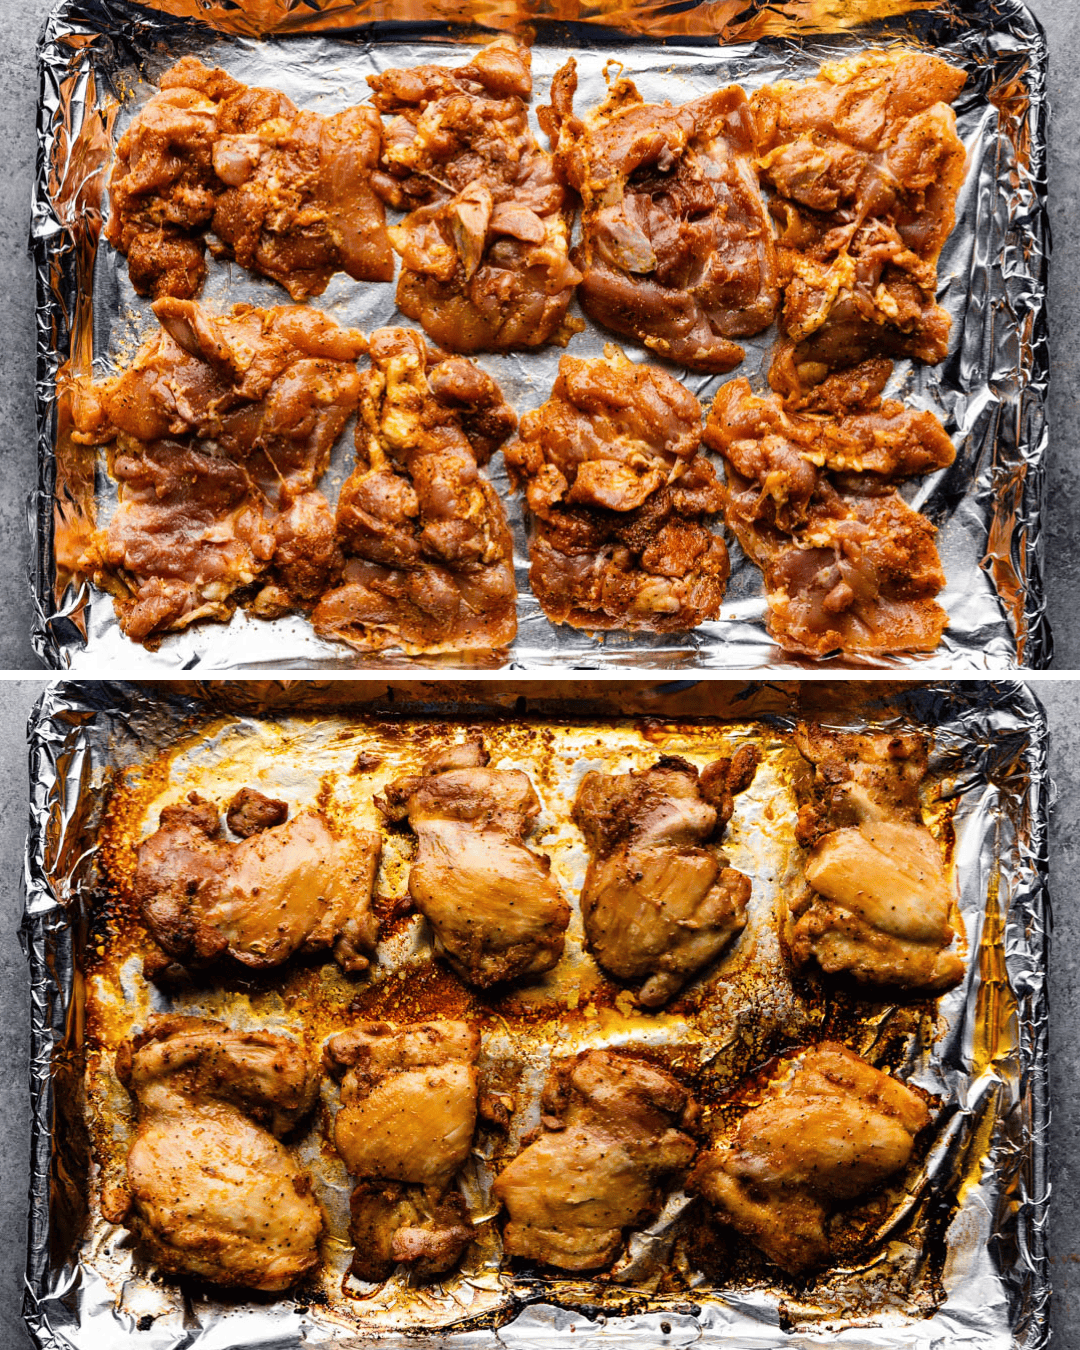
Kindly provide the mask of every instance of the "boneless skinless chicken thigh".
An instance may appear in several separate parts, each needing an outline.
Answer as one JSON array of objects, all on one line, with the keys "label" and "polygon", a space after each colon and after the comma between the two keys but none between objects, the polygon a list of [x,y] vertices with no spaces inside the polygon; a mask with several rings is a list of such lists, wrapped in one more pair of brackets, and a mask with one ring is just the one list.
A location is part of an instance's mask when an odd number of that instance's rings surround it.
[{"label": "boneless skinless chicken thigh", "polygon": [[220,69],[210,69],[188,55],[161,76],[158,92],[136,116],[119,141],[110,184],[110,214],[105,237],[127,257],[129,276],[139,294],[192,298],[205,280],[205,236],[212,236],[211,249],[283,285],[295,301],[321,294],[339,269],[358,281],[390,281],[394,272],[382,203],[371,188],[381,141],[380,119],[374,107],[352,107],[327,117],[299,109],[279,90],[247,87]]},{"label": "boneless skinless chicken thigh", "polygon": [[665,1188],[677,1183],[693,1163],[697,1144],[682,1128],[694,1120],[697,1108],[688,1093],[668,1072],[623,1052],[591,1049],[551,1073],[543,1093],[543,1132],[497,1176],[493,1192],[508,1212],[503,1235],[505,1253],[573,1271],[590,1271],[612,1264],[621,1246],[627,1229],[644,1224],[660,1210]]},{"label": "boneless skinless chicken thigh", "polygon": [[689,1182],[711,1203],[718,1218],[745,1235],[781,1268],[795,1275],[828,1262],[831,1251],[827,1220],[836,1206],[874,1190],[909,1164],[917,1135],[931,1120],[924,1099],[840,1044],[822,1043],[781,1068],[762,1102],[744,1113],[732,1138],[704,1152]]},{"label": "boneless skinless chicken thigh", "polygon": [[645,103],[630,79],[615,80],[603,105],[583,119],[573,114],[577,64],[572,58],[552,80],[552,106],[540,110],[541,121],[553,141],[558,174],[581,196],[583,240],[571,256],[583,275],[578,295],[589,316],[612,330],[642,342],[658,355],[696,370],[724,372],[739,364],[745,352],[732,338],[760,333],[773,322],[779,298],[773,235],[753,165],[754,125],[746,95],[736,85],[720,89],[684,105]]},{"label": "boneless skinless chicken thigh", "polygon": [[543,974],[561,958],[571,911],[551,875],[549,858],[525,845],[524,838],[540,811],[540,802],[527,775],[520,771],[491,769],[482,742],[476,739],[441,752],[428,762],[422,773],[390,783],[377,803],[390,820],[407,819],[417,838],[417,854],[410,871],[409,889],[413,902],[432,925],[436,948],[464,980],[483,988],[518,977]]},{"label": "boneless skinless chicken thigh", "polygon": [[195,1276],[216,1284],[273,1292],[283,1291],[316,1267],[324,1221],[309,1180],[277,1137],[291,1131],[315,1106],[317,1073],[295,1042],[285,1036],[262,1031],[236,1032],[216,1021],[172,1015],[152,1018],[145,1031],[119,1048],[116,1073],[135,1099],[137,1120],[127,1159],[126,1184],[107,1188],[102,1207],[108,1221],[125,1224],[138,1238],[160,1271],[173,1276]]},{"label": "boneless skinless chicken thigh", "polygon": [[403,222],[389,232],[393,246],[403,259],[396,300],[401,312],[418,322],[442,346],[456,352],[526,348],[552,341],[562,343],[582,325],[565,317],[579,274],[568,260],[570,209],[564,186],[555,176],[551,156],[539,148],[528,125],[527,102],[532,88],[530,52],[512,37],[499,37],[462,66],[423,65],[409,69],[391,69],[368,77],[377,110],[389,115],[375,187],[390,205],[408,212]]},{"label": "boneless skinless chicken thigh", "polygon": [[913,993],[932,994],[950,988],[963,977],[964,961],[952,947],[960,923],[953,884],[946,874],[941,848],[922,820],[918,791],[927,769],[927,743],[919,734],[845,734],[802,725],[796,736],[807,767],[795,784],[800,806],[797,837],[809,850],[806,862],[807,892],[792,906],[791,951],[797,965],[815,964],[828,974],[845,974],[865,985],[905,989]]},{"label": "boneless skinless chicken thigh", "polygon": [[342,328],[318,311],[297,305],[263,310],[240,304],[219,316],[195,302],[165,298],[153,306],[162,328],[144,343],[128,369],[103,381],[76,381],[73,400],[75,439],[87,444],[113,444],[112,469],[121,486],[119,507],[81,562],[115,598],[119,621],[128,635],[142,640],[205,618],[228,619],[242,591],[255,613],[270,615],[313,604],[335,572],[334,516],[317,486],[335,442],[356,406],[360,379],[354,364],[367,342],[357,330]]},{"label": "boneless skinless chicken thigh", "polygon": [[718,617],[729,571],[728,553],[720,535],[709,530],[708,519],[723,510],[723,490],[711,466],[698,452],[702,436],[699,402],[681,383],[657,367],[634,365],[615,345],[607,345],[601,359],[562,358],[553,391],[541,407],[522,416],[519,438],[506,447],[505,458],[515,483],[524,486],[531,518],[530,580],[533,591],[550,620],[588,629],[658,632],[681,631]]},{"label": "boneless skinless chicken thigh", "polygon": [[233,842],[223,838],[219,808],[193,793],[183,802],[163,809],[158,830],[139,845],[132,889],[152,937],[166,955],[149,961],[150,971],[169,966],[169,957],[184,964],[203,964],[226,955],[254,970],[277,966],[295,953],[332,949],[335,960],[347,971],[366,970],[377,939],[377,923],[369,906],[382,843],[374,832],[342,829],[317,810],[302,810],[285,823],[261,823],[283,819],[282,804],[246,788],[229,806],[229,824],[242,837]]},{"label": "boneless skinless chicken thigh", "polygon": [[387,1023],[365,1023],[330,1039],[323,1055],[329,1073],[341,1081],[341,1105],[332,1128],[335,1147],[357,1182],[351,1201],[351,1235],[354,1244],[353,1271],[361,1279],[382,1280],[400,1263],[422,1278],[441,1274],[457,1263],[474,1232],[461,1195],[451,1188],[454,1176],[470,1155],[477,1116],[479,1032],[465,1022],[446,1020],[398,1027]]},{"label": "boneless skinless chicken thigh", "polygon": [[751,886],[749,878],[726,865],[724,856],[706,845],[730,821],[734,794],[748,787],[758,762],[755,750],[744,746],[733,759],[714,760],[702,773],[682,758],[662,757],[653,768],[616,775],[588,772],[580,784],[572,814],[586,837],[591,855],[581,898],[588,947],[605,969],[622,979],[645,980],[637,997],[646,1008],[660,1006],[721,953],[745,925]]}]

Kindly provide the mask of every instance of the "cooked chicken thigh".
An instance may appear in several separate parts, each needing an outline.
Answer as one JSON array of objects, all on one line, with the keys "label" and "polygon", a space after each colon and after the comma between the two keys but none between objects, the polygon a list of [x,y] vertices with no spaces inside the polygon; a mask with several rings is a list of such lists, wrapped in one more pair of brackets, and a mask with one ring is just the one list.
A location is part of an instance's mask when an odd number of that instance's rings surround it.
[{"label": "cooked chicken thigh", "polygon": [[495,1180],[493,1192],[509,1213],[504,1232],[505,1253],[578,1272],[610,1265],[619,1251],[626,1229],[646,1223],[659,1211],[665,1188],[677,1183],[694,1159],[697,1144],[680,1127],[692,1122],[697,1108],[687,1092],[670,1074],[628,1054],[593,1049],[553,1072],[546,1085],[542,1102],[544,1130]]},{"label": "cooked chicken thigh", "polygon": [[337,539],[346,559],[341,585],[326,593],[312,616],[316,631],[365,650],[397,645],[409,653],[491,649],[510,643],[517,630],[512,540],[501,501],[481,469],[515,428],[516,418],[494,380],[469,361],[431,349],[420,334],[400,327],[377,330],[370,340],[371,369],[362,377],[356,439],[356,467],[341,490],[336,519]]},{"label": "cooked chicken thigh", "polygon": [[163,74],[159,91],[136,116],[119,141],[110,186],[111,209],[105,237],[127,258],[131,282],[141,295],[193,297],[205,278],[204,239],[208,232],[220,241],[211,248],[286,287],[294,301],[321,294],[339,269],[357,280],[389,281],[394,272],[382,203],[372,190],[371,177],[378,162],[382,126],[375,108],[355,106],[327,117],[299,109],[279,90],[246,87],[221,69],[209,69],[189,55]]},{"label": "cooked chicken thigh", "polygon": [[[120,623],[128,635],[141,640],[206,618],[229,619],[236,605],[236,592],[260,582],[275,595],[274,609],[311,606],[337,568],[332,513],[317,487],[335,443],[356,406],[360,381],[354,362],[368,344],[358,330],[344,329],[316,310],[298,306],[259,310],[241,304],[220,316],[193,302],[164,298],[153,305],[162,329],[142,346],[128,369],[101,382],[80,381],[72,404],[76,441],[86,444],[116,443],[111,468],[120,485],[120,507],[80,564],[115,597]],[[260,593],[249,602],[257,612],[267,607]]]},{"label": "cooked chicken thigh", "polygon": [[684,105],[644,103],[634,83],[624,77],[612,83],[605,103],[583,120],[573,114],[577,64],[572,58],[553,78],[551,107],[540,109],[540,118],[556,149],[556,172],[581,196],[583,239],[571,256],[584,275],[578,292],[583,307],[599,324],[642,342],[658,355],[697,370],[724,372],[739,364],[745,352],[732,338],[760,333],[773,321],[779,300],[774,239],[753,164],[754,124],[745,93],[736,86],[724,87]]},{"label": "cooked chicken thigh", "polygon": [[800,806],[798,837],[808,848],[805,876],[811,889],[792,907],[791,952],[798,965],[814,962],[828,974],[844,973],[866,985],[904,988],[913,992],[936,993],[955,985],[964,974],[964,960],[950,948],[959,925],[953,885],[946,873],[940,847],[922,821],[917,793],[928,763],[925,739],[916,735],[830,733],[802,725],[797,734],[799,749],[812,769],[796,783]]},{"label": "cooked chicken thigh", "polygon": [[549,859],[525,846],[524,837],[540,811],[540,803],[528,777],[520,771],[487,769],[489,756],[479,739],[452,748],[429,761],[422,774],[391,783],[376,804],[393,821],[407,818],[418,838],[418,851],[410,873],[409,890],[415,904],[433,926],[436,948],[464,979],[485,989],[501,981],[547,972],[560,960],[571,911],[550,874]]},{"label": "cooked chicken thigh", "polygon": [[352,1198],[353,1273],[364,1280],[385,1280],[396,1264],[406,1264],[421,1278],[441,1274],[457,1263],[474,1234],[461,1195],[449,1189],[455,1174],[469,1156],[476,1123],[478,1032],[464,1022],[439,1021],[403,1027],[382,1023],[365,1024],[331,1038],[324,1053],[327,1070],[341,1081],[341,1106],[334,1123],[334,1142],[348,1169],[359,1181]]},{"label": "cooked chicken thigh", "polygon": [[456,67],[432,65],[383,71],[368,78],[376,108],[393,116],[387,127],[376,188],[390,205],[408,212],[402,224],[390,230],[390,239],[404,262],[397,293],[397,306],[443,347],[459,353],[527,347],[554,341],[563,344],[580,323],[565,319],[579,274],[567,259],[570,211],[565,190],[554,174],[551,156],[539,149],[529,127],[526,103],[532,88],[530,52],[514,38],[503,35],[478,52],[468,64]]},{"label": "cooked chicken thigh", "polygon": [[715,1145],[699,1161],[689,1182],[714,1206],[717,1216],[743,1234],[783,1269],[794,1275],[829,1262],[831,1250],[827,1221],[835,1206],[873,1190],[909,1164],[916,1136],[931,1120],[925,1101],[897,1080],[881,1072],[840,1044],[824,1043],[799,1056],[792,1074],[780,1073],[762,1102],[742,1116],[732,1140]]},{"label": "cooked chicken thigh", "polygon": [[127,1189],[111,1189],[102,1202],[106,1218],[131,1228],[162,1273],[271,1292],[286,1289],[316,1266],[324,1215],[311,1193],[311,1182],[279,1139],[312,1110],[316,1099],[317,1072],[291,1038],[270,1032],[234,1032],[219,1022],[177,1015],[151,1018],[146,1030],[117,1052],[117,1074],[137,1102],[137,1127],[127,1160]]},{"label": "cooked chicken thigh", "polygon": [[[152,936],[168,956],[185,963],[203,964],[226,954],[253,970],[277,966],[295,953],[333,948],[334,959],[347,971],[366,970],[377,939],[377,923],[369,908],[382,842],[375,832],[343,831],[319,811],[304,810],[285,823],[251,830],[238,843],[223,840],[218,807],[192,793],[186,802],[163,809],[158,830],[139,845],[132,889]],[[247,797],[249,825],[254,803]]]},{"label": "cooked chicken thigh", "polygon": [[698,454],[701,439],[700,404],[682,384],[658,368],[633,364],[618,347],[609,344],[600,359],[561,358],[557,381],[544,405],[522,417],[519,438],[506,447],[505,457],[515,482],[524,486],[531,515],[530,578],[534,593],[550,620],[592,630],[681,631],[718,617],[730,566],[723,538],[708,529],[708,517],[721,512],[724,497],[711,465]]},{"label": "cooked chicken thigh", "polygon": [[957,195],[965,177],[966,155],[950,105],[966,81],[965,73],[927,52],[870,50],[824,66],[814,79],[802,82],[785,81],[758,91],[751,100],[757,127],[758,168],[776,193],[771,209],[779,225],[780,278],[785,291],[781,322],[784,337],[769,378],[774,388],[796,395],[833,371],[856,365],[870,355],[909,356],[933,364],[947,355],[950,318],[936,302],[938,256],[954,225]]},{"label": "cooked chicken thigh", "polygon": [[750,785],[757,763],[756,751],[744,746],[732,760],[721,759],[707,767],[700,779],[695,766],[677,757],[662,757],[653,768],[615,776],[591,771],[581,781],[572,816],[585,835],[591,855],[581,899],[588,948],[604,968],[621,979],[646,980],[637,997],[648,1008],[662,1005],[699,971],[716,959],[745,925],[751,880],[727,865],[722,853],[702,846],[728,823],[733,795]]}]

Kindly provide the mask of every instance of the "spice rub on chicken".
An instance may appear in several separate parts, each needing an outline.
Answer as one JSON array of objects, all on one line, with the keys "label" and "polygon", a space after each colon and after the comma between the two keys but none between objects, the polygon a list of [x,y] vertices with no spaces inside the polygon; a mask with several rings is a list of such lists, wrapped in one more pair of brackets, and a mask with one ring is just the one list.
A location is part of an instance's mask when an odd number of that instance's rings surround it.
[{"label": "spice rub on chicken", "polygon": [[477,1117],[479,1033],[463,1021],[439,1021],[402,1026],[379,1022],[363,1024],[332,1037],[323,1056],[327,1072],[341,1083],[341,1104],[333,1126],[334,1145],[357,1183],[352,1195],[350,1235],[354,1244],[352,1271],[360,1280],[385,1280],[397,1264],[405,1265],[419,1278],[435,1277],[456,1265],[474,1232],[462,1195],[451,1187],[455,1176],[470,1155]]},{"label": "spice rub on chicken", "polygon": [[324,594],[311,619],[317,632],[366,650],[397,646],[409,653],[491,649],[510,644],[517,632],[512,540],[501,501],[481,469],[516,427],[516,418],[494,380],[468,360],[430,348],[420,333],[402,328],[378,329],[370,339],[371,369],[361,377],[355,468],[341,490],[336,517],[336,541],[345,558],[341,583]]},{"label": "spice rub on chicken", "polygon": [[964,961],[952,947],[960,927],[953,884],[948,877],[941,848],[923,822],[918,793],[927,769],[927,743],[917,733],[850,735],[803,724],[795,735],[806,766],[794,783],[800,806],[796,836],[808,850],[805,873],[809,889],[792,905],[789,944],[794,961],[801,966],[815,964],[828,975],[844,974],[864,985],[935,995],[953,986],[963,978]]},{"label": "spice rub on chicken", "polygon": [[784,81],[758,91],[753,98],[759,172],[776,194],[770,206],[778,225],[780,279],[785,292],[780,324],[783,336],[770,378],[773,387],[790,394],[817,383],[830,372],[856,365],[868,356],[908,356],[933,365],[947,355],[950,319],[936,301],[938,256],[955,223],[956,200],[965,175],[966,155],[951,106],[967,79],[964,72],[927,53],[912,51],[869,51],[825,65],[811,81]]},{"label": "spice rub on chicken", "polygon": [[542,807],[528,776],[519,770],[490,769],[488,753],[479,739],[451,747],[432,758],[421,773],[392,782],[375,802],[390,820],[407,820],[417,836],[417,853],[410,872],[409,889],[413,902],[432,925],[436,949],[466,982],[485,988],[503,981],[542,974],[555,966],[562,954],[571,911],[550,873],[550,859],[528,847],[524,841]]},{"label": "spice rub on chicken", "polygon": [[723,831],[732,815],[734,795],[750,786],[758,763],[756,750],[743,746],[734,757],[715,760],[701,774],[685,759],[665,756],[649,769],[620,774],[587,773],[580,783],[572,816],[584,833],[591,856],[580,901],[588,948],[604,968],[623,980],[644,981],[637,998],[646,1007],[662,1006],[688,981],[717,958],[744,927],[752,883],[743,873],[727,866],[723,854],[705,845]]},{"label": "spice rub on chicken", "polygon": [[564,355],[550,397],[540,408],[522,416],[519,438],[506,448],[505,457],[515,484],[524,486],[532,521],[530,583],[548,619],[581,628],[660,632],[683,631],[718,617],[729,571],[728,554],[722,538],[708,529],[708,519],[723,510],[723,493],[710,464],[698,454],[701,438],[700,403],[681,383],[656,367],[635,365],[615,345],[607,345],[602,358],[587,360]]},{"label": "spice rub on chicken", "polygon": [[390,205],[409,213],[389,236],[404,265],[396,292],[399,310],[420,324],[442,347],[459,352],[528,348],[551,342],[563,344],[581,324],[565,317],[580,275],[568,259],[570,208],[564,187],[555,176],[551,156],[539,148],[528,126],[527,103],[532,89],[530,52],[511,37],[499,37],[462,66],[429,65],[384,71],[368,77],[376,108],[388,116],[376,188]]},{"label": "spice rub on chicken", "polygon": [[331,949],[338,964],[347,971],[365,971],[377,940],[377,923],[369,908],[382,842],[375,832],[342,829],[317,810],[303,810],[284,823],[269,824],[283,805],[249,788],[241,791],[229,806],[230,827],[242,837],[234,841],[224,838],[219,808],[195,794],[161,812],[159,828],[138,846],[132,890],[153,939],[167,956],[150,962],[151,971],[168,966],[168,957],[186,965],[200,965],[227,956],[254,970],[276,967],[295,954]]},{"label": "spice rub on chicken", "polygon": [[697,1107],[687,1091],[667,1072],[627,1053],[591,1049],[553,1071],[545,1086],[541,1102],[542,1132],[496,1178],[492,1192],[508,1213],[503,1236],[505,1253],[573,1271],[597,1270],[614,1262],[628,1230],[646,1224],[660,1211],[666,1189],[679,1183],[692,1163],[698,1146],[684,1130],[696,1117]]},{"label": "spice rub on chicken", "polygon": [[116,1074],[135,1099],[137,1118],[123,1185],[106,1187],[102,1205],[105,1218],[131,1229],[161,1273],[268,1292],[282,1292],[316,1267],[324,1220],[310,1181],[280,1139],[312,1111],[316,1100],[317,1071],[292,1038],[264,1031],[235,1032],[218,1021],[170,1014],[151,1018],[145,1030],[117,1051]]},{"label": "spice rub on chicken", "polygon": [[848,411],[836,376],[823,387],[822,398],[836,398],[835,409],[804,413],[785,408],[778,395],[756,396],[745,379],[730,381],[719,390],[703,433],[706,444],[723,455],[727,474],[726,522],[751,560],[762,569],[769,608],[768,631],[784,649],[819,657],[836,651],[869,655],[910,650],[931,651],[938,646],[948,618],[935,599],[946,583],[931,522],[904,502],[893,485],[908,477],[941,469],[954,461],[955,449],[935,415],[877,397],[888,373],[887,362],[871,372],[865,370],[856,387],[863,404]]},{"label": "spice rub on chicken", "polygon": [[578,295],[589,316],[606,327],[645,344],[658,355],[696,370],[726,372],[743,360],[744,351],[733,339],[757,334],[773,323],[779,299],[775,244],[753,164],[754,123],[745,93],[732,85],[682,105],[645,103],[634,84],[624,77],[613,82],[603,105],[585,118],[575,117],[576,63],[572,58],[553,78],[550,107],[540,109],[540,119],[556,151],[556,171],[581,197],[583,240],[571,256],[583,275]]},{"label": "spice rub on chicken", "polygon": [[841,1044],[824,1043],[805,1052],[779,1073],[761,1102],[743,1115],[732,1138],[716,1144],[700,1157],[689,1183],[711,1203],[718,1218],[749,1239],[783,1270],[796,1275],[827,1264],[832,1256],[828,1221],[835,1208],[877,1189],[908,1166],[917,1134],[931,1121],[924,1099]]},{"label": "spice rub on chicken", "polygon": [[317,486],[334,444],[355,408],[360,380],[354,362],[367,345],[364,336],[307,307],[291,306],[260,310],[241,304],[218,316],[196,302],[164,298],[153,305],[161,329],[143,344],[129,368],[106,380],[77,382],[73,400],[75,439],[84,444],[112,444],[110,467],[119,487],[119,507],[81,562],[97,584],[113,593],[121,628],[134,640],[154,639],[203,619],[228,620],[240,599],[255,613],[269,615],[311,606],[336,572],[333,514]]},{"label": "spice rub on chicken", "polygon": [[393,275],[393,257],[386,231],[384,206],[371,187],[378,161],[382,127],[377,111],[369,106],[353,107],[329,116],[299,109],[278,90],[244,86],[221,69],[209,69],[190,55],[161,75],[160,90],[134,118],[118,143],[110,184],[110,212],[105,238],[127,258],[130,279],[138,294],[190,298],[199,292],[206,274],[205,241],[210,235],[212,251],[280,283],[295,301],[321,294],[338,270],[363,281],[389,281]]}]

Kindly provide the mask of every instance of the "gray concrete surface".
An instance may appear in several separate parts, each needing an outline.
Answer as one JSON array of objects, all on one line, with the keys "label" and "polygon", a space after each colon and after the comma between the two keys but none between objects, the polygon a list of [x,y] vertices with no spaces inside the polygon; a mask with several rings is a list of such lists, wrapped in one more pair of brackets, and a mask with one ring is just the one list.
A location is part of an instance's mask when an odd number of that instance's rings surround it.
[{"label": "gray concrete surface", "polygon": [[[1052,1160],[1054,1185],[1051,1242],[1055,1296],[1052,1314],[1055,1350],[1080,1350],[1080,1050],[1075,1032],[1080,1019],[1080,913],[1070,889],[1080,869],[1080,707],[1080,680],[1037,685],[1050,717],[1052,768],[1058,791],[1052,830],[1052,891],[1056,914],[1051,972],[1053,1100]],[[0,1350],[24,1350],[31,1345],[20,1321],[21,1285],[25,1246],[28,1116],[26,1057],[28,1030],[28,979],[17,939],[19,906],[18,889],[26,814],[27,780],[24,731],[28,714],[41,689],[41,681],[0,681],[0,860],[6,880],[5,899],[0,908],[0,1061],[7,1069],[0,1082]]]},{"label": "gray concrete surface", "polygon": [[[4,39],[0,47],[0,121],[6,144],[0,160],[0,295],[5,300],[3,340],[0,344],[0,462],[4,464],[6,489],[0,496],[0,610],[6,621],[0,628],[0,669],[33,670],[40,667],[28,642],[30,611],[25,578],[28,549],[23,506],[34,480],[34,366],[33,275],[26,249],[34,152],[36,84],[35,51],[39,29],[55,0],[0,0]],[[1080,61],[1080,5],[1074,0],[1028,0],[1048,30],[1052,60],[1051,91],[1055,111],[1050,174],[1055,255],[1050,311],[1053,328],[1054,377],[1051,400],[1052,438],[1049,465],[1047,579],[1049,611],[1056,635],[1056,668],[1080,670],[1080,606],[1074,602],[1080,583],[1080,459],[1075,450],[1080,441],[1080,365],[1074,336],[1080,324],[1080,229],[1076,217],[1080,192],[1080,101],[1074,97],[1075,73]]]}]

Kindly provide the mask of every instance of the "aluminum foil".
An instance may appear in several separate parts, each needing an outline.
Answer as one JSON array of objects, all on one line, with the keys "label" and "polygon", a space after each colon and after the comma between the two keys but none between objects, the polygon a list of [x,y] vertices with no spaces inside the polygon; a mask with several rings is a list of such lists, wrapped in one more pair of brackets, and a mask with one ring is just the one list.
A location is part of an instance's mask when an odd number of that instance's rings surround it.
[{"label": "aluminum foil", "polygon": [[[78,562],[92,530],[115,509],[115,487],[92,450],[73,446],[62,372],[106,374],[128,359],[157,321],[129,284],[124,260],[100,240],[112,146],[166,67],[189,51],[242,79],[283,89],[297,104],[329,112],[365,99],[365,74],[396,64],[468,60],[463,46],[498,28],[524,30],[534,42],[535,107],[547,99],[550,77],[570,53],[578,58],[578,107],[595,106],[605,95],[603,68],[611,57],[622,63],[647,100],[687,100],[732,80],[751,90],[781,78],[810,76],[821,62],[873,44],[897,42],[931,48],[970,73],[955,108],[970,160],[956,228],[941,257],[939,298],[954,319],[950,356],[939,368],[898,362],[890,391],[941,416],[959,451],[954,466],[905,487],[905,496],[939,526],[949,624],[934,666],[965,673],[1045,666],[1052,655],[1042,578],[1042,509],[1048,368],[1045,298],[1049,242],[1045,209],[1046,47],[1039,24],[1017,0],[654,0],[623,10],[601,0],[409,0],[63,0],[45,28],[41,53],[40,147],[32,229],[39,288],[39,483],[30,503],[35,650],[52,667],[95,672],[108,660],[131,672],[452,666],[462,657],[409,658],[393,653],[363,655],[316,637],[305,618],[257,620],[239,610],[228,625],[199,624],[148,651],[121,634],[110,600],[80,574]],[[490,470],[514,529],[520,632],[510,652],[483,663],[516,667],[797,669],[813,662],[783,653],[768,637],[761,572],[732,544],[733,573],[721,619],[682,635],[592,635],[549,623],[528,588],[528,553],[521,498],[511,494],[500,454]],[[541,404],[553,384],[561,350],[480,356],[520,413]],[[397,320],[392,285],[359,285],[340,274],[315,303],[341,321],[367,330]],[[210,260],[208,303],[282,303],[281,289],[235,266]],[[741,373],[761,384],[776,330],[750,341]],[[322,486],[332,502],[352,464],[351,433],[345,433]],[[596,355],[610,336],[592,324],[568,348],[578,356]],[[705,404],[725,378],[676,371]],[[830,662],[917,670],[925,656]]]},{"label": "aluminum foil", "polygon": [[[830,1340],[852,1350],[1042,1348],[1048,1338],[1047,1201],[1047,738],[1041,707],[1023,684],[494,683],[204,684],[58,683],[45,692],[30,722],[32,800],[22,935],[32,971],[34,1123],[26,1321],[37,1344],[50,1350],[176,1349],[287,1350],[302,1346],[438,1350],[549,1350],[556,1345],[661,1347],[719,1342],[770,1350],[808,1350]],[[394,1279],[381,1290],[346,1282],[348,1178],[322,1145],[318,1119],[297,1146],[330,1219],[318,1287],[278,1299],[234,1297],[154,1279],[125,1232],[101,1219],[97,1189],[123,1161],[130,1110],[110,1068],[114,1044],[154,1008],[174,1007],[289,1030],[315,1050],[350,1014],[428,1015],[452,980],[433,978],[421,921],[391,930],[369,975],[351,986],[332,966],[286,968],[258,986],[218,976],[165,996],[141,979],[136,931],[109,883],[163,804],[196,787],[219,799],[244,782],[374,824],[373,778],[355,773],[358,750],[381,750],[377,779],[421,758],[426,745],[481,728],[497,764],[525,767],[544,801],[540,840],[573,903],[584,857],[566,824],[566,804],[583,769],[650,764],[661,751],[704,760],[747,739],[764,750],[764,767],[738,805],[725,848],[754,881],[748,929],[730,955],[663,1013],[644,1013],[602,989],[573,918],[564,963],[543,981],[484,1014],[483,1071],[513,1062],[520,1074],[514,1129],[502,1152],[512,1154],[552,1055],[592,1045],[647,1045],[733,1082],[782,1046],[836,1034],[872,1059],[886,1060],[939,1103],[926,1152],[879,1216],[868,1252],[805,1284],[784,1280],[736,1242],[727,1267],[708,1266],[691,1242],[695,1210],[677,1193],[650,1227],[632,1235],[610,1279],[549,1278],[500,1270],[496,1224],[476,1246],[461,1273],[425,1290]],[[958,884],[970,973],[937,1007],[810,997],[789,981],[775,936],[778,901],[798,879],[792,801],[782,767],[798,717],[850,729],[914,726],[932,735],[927,821],[946,843]],[[390,895],[403,885],[406,855],[390,831],[377,892]],[[484,1214],[490,1157],[477,1157],[464,1177],[471,1208]]]}]

